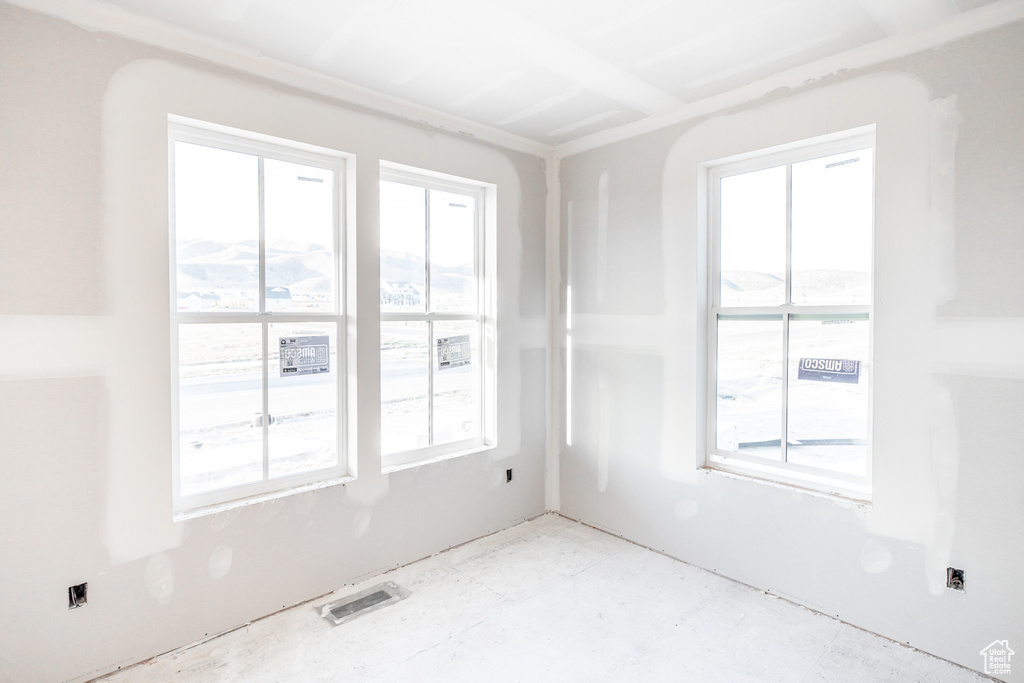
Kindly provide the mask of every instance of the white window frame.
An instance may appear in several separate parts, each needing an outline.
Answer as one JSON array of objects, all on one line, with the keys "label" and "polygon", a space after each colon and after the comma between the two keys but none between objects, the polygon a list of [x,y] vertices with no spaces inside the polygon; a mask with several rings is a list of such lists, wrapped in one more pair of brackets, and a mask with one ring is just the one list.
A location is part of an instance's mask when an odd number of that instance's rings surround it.
[{"label": "white window frame", "polygon": [[[381,160],[379,180],[400,183],[430,190],[439,190],[473,197],[476,203],[475,220],[476,242],[474,276],[476,288],[477,310],[474,314],[429,312],[426,303],[424,312],[380,312],[380,322],[428,322],[428,417],[430,440],[433,441],[433,374],[434,350],[432,329],[435,322],[477,321],[478,328],[479,370],[478,376],[479,406],[479,433],[475,438],[381,455],[382,472],[394,471],[438,460],[470,454],[496,447],[496,383],[495,252],[494,248],[496,187],[490,184]],[[425,231],[425,286],[428,293],[430,285],[429,221]]]},{"label": "white window frame", "polygon": [[[346,444],[348,415],[346,389],[347,366],[345,296],[345,242],[344,238],[346,167],[352,155],[329,149],[181,117],[169,116],[168,135],[170,322],[172,493],[174,520],[180,520],[309,490],[351,481],[355,477],[350,468]],[[181,495],[179,388],[179,325],[197,323],[260,324],[262,328],[263,354],[262,382],[263,480],[185,496]],[[259,312],[178,312],[175,219],[175,143],[179,141],[259,156]],[[266,273],[263,213],[263,161],[267,158],[331,170],[334,174],[334,310],[327,312],[274,312],[266,310]],[[274,349],[269,348],[268,327],[270,323],[312,323],[335,323],[336,329],[337,446],[338,462],[331,467],[274,478],[269,478],[269,422],[267,418],[269,395],[269,373]]]},{"label": "white window frame", "polygon": [[[781,319],[783,328],[782,455],[785,459],[787,434],[789,351],[789,318],[798,315],[848,316],[867,319],[869,324],[868,359],[869,366],[873,356],[874,322],[873,308],[874,290],[874,261],[872,257],[871,296],[867,305],[807,305],[788,303],[777,305],[722,306],[720,294],[721,278],[721,204],[720,191],[722,178],[785,165],[787,169],[786,194],[786,301],[791,301],[792,266],[792,164],[866,148],[876,148],[873,126],[869,133],[861,129],[844,134],[832,135],[706,163],[701,166],[707,180],[708,203],[707,334],[707,364],[705,446],[701,465],[706,468],[785,484],[813,491],[867,502],[871,501],[872,461],[872,440],[871,435],[873,392],[869,383],[867,413],[868,429],[866,475],[858,476],[781,461],[775,461],[717,448],[717,333],[719,316],[754,319],[761,318]],[[874,182],[872,192],[872,213],[874,217]],[[871,229],[874,245],[874,220]],[[871,372],[867,381],[873,382]]]}]

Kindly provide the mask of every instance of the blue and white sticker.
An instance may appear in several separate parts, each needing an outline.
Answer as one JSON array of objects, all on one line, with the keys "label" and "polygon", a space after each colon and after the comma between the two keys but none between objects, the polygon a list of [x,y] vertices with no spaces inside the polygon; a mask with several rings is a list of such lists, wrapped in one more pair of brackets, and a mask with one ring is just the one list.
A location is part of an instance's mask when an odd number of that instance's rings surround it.
[{"label": "blue and white sticker", "polygon": [[330,371],[329,360],[329,335],[324,335],[311,336],[280,337],[280,377],[286,377],[310,374],[326,373]]},{"label": "blue and white sticker", "polygon": [[801,358],[798,367],[798,379],[819,381],[849,383],[859,383],[861,361],[846,359],[818,358]]},{"label": "blue and white sticker", "polygon": [[470,335],[459,335],[450,337],[436,338],[438,370],[443,370],[470,364],[471,360],[470,341]]}]

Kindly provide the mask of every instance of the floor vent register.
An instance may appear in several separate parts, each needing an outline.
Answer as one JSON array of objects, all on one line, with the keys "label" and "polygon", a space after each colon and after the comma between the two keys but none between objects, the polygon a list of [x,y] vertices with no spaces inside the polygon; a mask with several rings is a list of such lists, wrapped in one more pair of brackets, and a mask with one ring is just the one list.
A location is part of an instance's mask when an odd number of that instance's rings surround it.
[{"label": "floor vent register", "polygon": [[387,582],[370,587],[357,593],[326,604],[316,609],[322,617],[334,626],[337,626],[361,616],[380,609],[404,599],[410,595],[410,591],[392,582]]}]

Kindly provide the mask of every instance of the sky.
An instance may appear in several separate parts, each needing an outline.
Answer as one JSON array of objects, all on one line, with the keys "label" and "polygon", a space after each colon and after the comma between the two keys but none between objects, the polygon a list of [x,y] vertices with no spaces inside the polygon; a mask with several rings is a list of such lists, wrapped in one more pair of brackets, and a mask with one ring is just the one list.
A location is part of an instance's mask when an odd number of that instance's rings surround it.
[{"label": "sky", "polygon": [[[178,242],[204,238],[228,244],[259,239],[259,169],[258,156],[178,141],[175,145],[175,228]],[[264,165],[266,238],[269,246],[281,238],[304,245],[315,244],[333,248],[332,226],[333,214],[334,173],[330,170],[265,158]]]},{"label": "sky", "polygon": [[[451,267],[468,265],[472,269],[475,250],[474,235],[475,199],[471,196],[430,189],[430,204],[431,262]],[[421,187],[388,181],[380,181],[380,250],[412,254],[422,259],[425,252],[425,190]]]},{"label": "sky", "polygon": [[[870,272],[873,217],[873,150],[865,149],[793,164],[792,258],[794,270],[842,270]],[[722,270],[785,274],[786,210],[786,166],[780,166],[723,178],[721,182],[722,236]]]}]

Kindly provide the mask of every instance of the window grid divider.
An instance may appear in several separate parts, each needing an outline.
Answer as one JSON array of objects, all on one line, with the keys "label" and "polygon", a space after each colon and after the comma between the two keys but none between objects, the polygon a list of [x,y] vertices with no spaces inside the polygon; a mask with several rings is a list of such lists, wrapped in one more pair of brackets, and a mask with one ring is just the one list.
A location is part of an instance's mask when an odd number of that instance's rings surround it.
[{"label": "window grid divider", "polygon": [[[433,373],[434,331],[434,320],[427,319],[427,375],[428,393],[427,397],[428,447],[435,446],[434,421],[434,377]],[[431,294],[431,252],[430,245],[431,223],[430,200],[431,192],[430,188],[424,188],[424,224],[425,284],[424,288],[425,296],[424,310],[428,314],[432,313],[433,305]]]},{"label": "window grid divider", "polygon": [[[780,458],[783,463],[788,463],[789,381],[789,312],[783,312],[782,323],[781,418]],[[786,252],[785,293],[785,302],[786,306],[792,306],[792,164],[786,164]]]},{"label": "window grid divider", "polygon": [[[172,383],[173,422],[175,426],[172,438],[172,490],[175,519],[191,517],[213,507],[243,504],[255,498],[275,495],[275,491],[341,483],[350,477],[345,449],[347,435],[344,366],[335,365],[337,392],[334,405],[337,425],[335,444],[337,463],[330,467],[281,475],[271,480],[269,469],[269,436],[270,416],[269,405],[270,353],[278,349],[270,349],[269,326],[274,323],[331,323],[335,332],[336,363],[343,363],[346,356],[344,340],[343,253],[344,180],[350,155],[325,149],[310,150],[290,149],[287,142],[257,141],[173,123],[168,126],[169,214],[171,228],[167,234],[171,260],[170,277],[171,366],[176,378]],[[186,504],[181,497],[181,447],[179,430],[179,329],[189,324],[260,324],[262,359],[260,368],[261,392],[262,480],[190,494],[191,504]],[[176,169],[175,145],[180,142],[257,156],[258,266],[256,309],[247,311],[178,311],[175,225]],[[264,161],[268,158],[323,169],[333,174],[331,244],[334,249],[332,307],[330,311],[291,312],[267,310],[266,289],[267,269],[265,171]]]},{"label": "window grid divider", "polygon": [[262,412],[261,420],[262,442],[262,481],[269,481],[269,357],[269,328],[267,322],[263,319],[266,312],[266,237],[265,214],[265,171],[264,158],[262,154],[258,158],[258,204],[259,226],[259,261],[258,308],[261,324],[262,363],[261,370],[261,390]]},{"label": "window grid divider", "polygon": [[[874,134],[861,134],[849,138],[813,145],[796,153],[781,152],[737,162],[724,161],[720,167],[714,164],[707,165],[709,197],[708,217],[713,227],[708,252],[712,260],[708,273],[709,301],[708,324],[708,363],[709,375],[706,414],[707,431],[704,466],[720,460],[746,462],[754,466],[771,467],[772,460],[720,449],[717,443],[718,324],[722,320],[781,320],[783,328],[782,371],[782,409],[780,449],[779,473],[776,480],[798,484],[800,474],[816,479],[834,480],[844,492],[858,499],[869,493],[872,468],[870,442],[868,446],[867,472],[865,476],[851,475],[788,462],[789,327],[791,319],[855,318],[872,321],[872,304],[798,305],[792,303],[792,262],[793,164],[812,159],[853,151],[861,147],[874,147]],[[784,289],[785,303],[773,306],[723,306],[721,299],[721,216],[721,180],[725,177],[774,167],[786,165],[786,265]],[[722,469],[744,475],[743,470],[718,462]],[[872,402],[869,396],[868,407],[870,440]],[[814,484],[815,490],[825,490],[829,487]]]},{"label": "window grid divider", "polygon": [[[485,331],[488,314],[486,310],[484,285],[486,249],[486,185],[473,181],[451,180],[420,173],[413,169],[384,167],[383,163],[379,180],[410,185],[424,189],[424,215],[425,232],[424,255],[424,305],[422,313],[402,311],[379,313],[380,322],[427,322],[427,356],[428,398],[427,402],[428,446],[394,453],[382,454],[389,464],[384,467],[402,466],[444,455],[466,453],[490,446],[486,436],[488,427],[487,396],[488,387],[484,362],[488,357]],[[432,191],[466,195],[475,201],[474,231],[473,296],[475,313],[450,313],[434,311],[431,286],[430,212]],[[476,364],[477,408],[478,435],[470,439],[436,444],[434,417],[434,369],[438,359],[436,355],[436,323],[474,322],[478,359]]]}]

